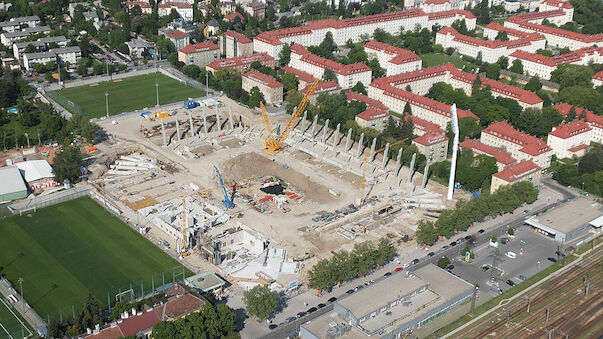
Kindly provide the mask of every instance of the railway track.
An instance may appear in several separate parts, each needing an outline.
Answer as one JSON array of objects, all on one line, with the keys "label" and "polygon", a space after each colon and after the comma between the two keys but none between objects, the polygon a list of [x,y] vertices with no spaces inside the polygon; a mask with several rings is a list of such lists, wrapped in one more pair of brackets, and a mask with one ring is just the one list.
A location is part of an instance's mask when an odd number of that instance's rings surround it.
[{"label": "railway track", "polygon": [[[518,299],[503,307],[504,313],[496,312],[481,321],[482,326],[476,326],[461,333],[458,337],[467,338],[485,338],[492,335],[499,337],[542,337],[546,331],[542,328],[531,329],[525,325],[530,324],[541,318],[545,321],[545,312],[547,308],[554,310],[554,316],[546,327],[549,330],[566,326],[568,331],[577,326],[576,330],[581,329],[588,325],[592,329],[598,326],[601,318],[590,319],[584,318],[585,323],[579,324],[572,315],[584,306],[584,293],[578,293],[577,289],[584,289],[582,279],[590,271],[589,303],[586,307],[590,308],[594,304],[599,304],[602,298],[595,293],[603,288],[603,273],[601,269],[603,262],[603,249],[598,251],[586,258],[562,274],[550,280],[530,294],[530,313],[526,313],[528,306],[527,297]],[[596,314],[599,309],[594,308]],[[510,316],[506,315],[510,309]]]}]

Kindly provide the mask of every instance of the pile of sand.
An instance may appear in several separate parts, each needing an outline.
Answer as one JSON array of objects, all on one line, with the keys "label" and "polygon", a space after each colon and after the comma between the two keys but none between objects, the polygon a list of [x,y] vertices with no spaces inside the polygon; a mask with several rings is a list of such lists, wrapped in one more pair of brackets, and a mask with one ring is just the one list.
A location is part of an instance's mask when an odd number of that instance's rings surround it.
[{"label": "pile of sand", "polygon": [[305,176],[291,168],[285,169],[273,160],[259,154],[254,152],[241,154],[225,162],[220,170],[224,180],[227,182],[236,182],[237,180],[246,179],[250,177],[271,176],[279,177],[297,189],[302,191],[307,199],[319,203],[326,203],[333,200],[333,196],[329,193],[327,188],[315,182],[311,181],[309,177]]}]

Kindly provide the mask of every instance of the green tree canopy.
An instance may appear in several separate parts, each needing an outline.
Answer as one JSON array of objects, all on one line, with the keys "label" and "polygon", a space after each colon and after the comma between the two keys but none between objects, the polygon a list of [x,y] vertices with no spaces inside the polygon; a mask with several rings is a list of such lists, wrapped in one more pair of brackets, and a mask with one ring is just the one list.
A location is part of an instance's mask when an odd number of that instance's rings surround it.
[{"label": "green tree canopy", "polygon": [[257,318],[260,321],[267,319],[276,311],[277,305],[277,296],[275,291],[271,291],[268,286],[258,285],[243,293],[243,300],[245,304],[247,313],[252,316]]}]

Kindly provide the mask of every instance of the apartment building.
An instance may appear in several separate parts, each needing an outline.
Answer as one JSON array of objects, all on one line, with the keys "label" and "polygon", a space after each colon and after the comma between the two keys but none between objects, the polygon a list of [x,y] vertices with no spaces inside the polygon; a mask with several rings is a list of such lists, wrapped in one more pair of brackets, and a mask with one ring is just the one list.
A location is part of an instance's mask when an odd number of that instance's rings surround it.
[{"label": "apartment building", "polygon": [[193,64],[198,66],[203,67],[212,62],[219,59],[219,47],[213,43],[209,41],[200,43],[189,45],[183,48],[178,51],[178,61],[180,61],[187,65]]},{"label": "apartment building", "polygon": [[[592,130],[590,133],[590,141],[587,143],[594,142],[603,144],[603,116],[595,114],[591,111],[578,107],[573,107],[578,119],[585,121]],[[560,103],[555,105],[555,109],[561,113],[564,116],[568,115],[573,106],[565,103]]]},{"label": "apartment building", "polygon": [[529,76],[537,76],[544,79],[550,79],[552,72],[556,69],[558,65],[564,64],[587,65],[593,63],[598,64],[603,62],[603,47],[598,47],[592,46],[580,49],[573,52],[554,57],[550,57],[518,50],[509,55],[509,62],[510,64],[517,59],[521,60],[525,74]]},{"label": "apartment building", "polygon": [[305,88],[312,84],[316,78],[310,74],[306,72],[299,70],[289,66],[285,66],[281,68],[281,69],[286,72],[295,75],[295,76],[298,80],[298,90],[300,90]]},{"label": "apartment building", "polygon": [[583,120],[574,120],[564,124],[560,125],[556,127],[548,134],[547,143],[552,149],[557,158],[571,158],[575,156],[579,157],[583,156],[589,146],[591,139],[592,128]]},{"label": "apartment building", "polygon": [[151,14],[153,9],[150,3],[146,1],[126,1],[121,3],[121,5],[131,11],[134,7],[139,6],[143,14]]},{"label": "apartment building", "polygon": [[13,54],[16,60],[20,60],[26,48],[31,45],[35,48],[35,52],[43,52],[48,50],[51,44],[55,44],[61,47],[65,47],[69,41],[65,36],[56,36],[52,37],[44,37],[34,41],[17,42],[13,44]]},{"label": "apartment building", "polygon": [[176,11],[180,17],[187,21],[193,21],[193,9],[190,3],[182,2],[161,2],[158,6],[158,12],[157,12],[159,16],[165,16],[170,15],[172,10]]},{"label": "apartment building", "polygon": [[501,171],[492,175],[490,191],[492,193],[501,187],[523,181],[527,181],[536,186],[540,185],[541,175],[541,168],[533,162],[529,160],[526,160],[519,163],[510,165]]},{"label": "apartment building", "polygon": [[265,16],[266,7],[265,3],[261,2],[248,2],[244,7],[245,12],[246,12],[250,15],[257,18],[259,20],[263,20]]},{"label": "apartment building", "polygon": [[475,155],[484,155],[492,157],[496,159],[498,171],[502,171],[506,167],[513,164],[517,164],[517,160],[508,153],[501,149],[490,146],[483,143],[478,140],[470,139],[467,136],[466,139],[459,144],[462,150],[470,151]]},{"label": "apartment building", "polygon": [[422,3],[421,2],[420,8],[426,13],[439,12],[451,10],[452,8],[450,1],[451,0],[428,0]]},{"label": "apartment building", "polygon": [[367,109],[375,109],[383,111],[387,111],[388,107],[382,104],[382,103],[367,96],[353,91],[347,91],[346,93],[346,97],[348,102],[356,101],[363,102],[366,104]]},{"label": "apartment building", "polygon": [[346,65],[341,64],[331,60],[312,54],[304,46],[295,43],[291,48],[291,54],[289,66],[294,68],[303,70],[308,73],[317,78],[322,78],[326,69],[330,69],[336,76],[338,84],[344,89],[350,88],[360,81],[366,88],[371,82],[372,70],[366,64],[362,62]]},{"label": "apartment building", "polygon": [[390,114],[386,110],[382,110],[377,108],[368,108],[368,106],[366,110],[356,115],[355,118],[356,123],[362,128],[372,128],[380,132],[382,132],[386,127],[390,118]]},{"label": "apartment building", "polygon": [[367,54],[369,58],[377,58],[381,67],[386,68],[386,75],[389,76],[421,69],[422,65],[422,60],[414,52],[376,41],[377,40],[371,40],[364,45],[364,50]]},{"label": "apartment building", "polygon": [[219,59],[207,65],[206,69],[214,74],[217,70],[222,69],[232,69],[238,72],[243,73],[249,71],[253,62],[258,62],[263,65],[271,68],[275,68],[275,60],[269,55],[265,53],[259,53],[247,56],[235,57],[236,58]]},{"label": "apartment building", "polygon": [[549,168],[553,151],[550,146],[540,139],[516,130],[506,121],[500,121],[491,124],[481,132],[481,143],[497,148],[502,149],[510,154],[511,156],[519,161],[531,160],[535,164],[542,168]]},{"label": "apartment building", "polygon": [[476,58],[480,55],[482,60],[489,63],[495,63],[503,56],[507,57],[515,51],[520,50],[534,53],[539,49],[544,49],[546,46],[546,41],[544,37],[539,34],[535,33],[507,41],[493,40],[485,40],[461,34],[451,27],[445,27],[436,33],[436,43],[442,45],[443,49],[453,48],[460,54]]},{"label": "apartment building", "polygon": [[57,62],[64,63],[68,62],[75,65],[82,55],[80,49],[77,45],[73,47],[66,47],[50,49],[49,51],[30,53],[24,53],[22,59],[24,68],[28,71],[32,70],[34,64],[38,63],[42,64],[46,64],[48,62]]},{"label": "apartment building", "polygon": [[250,93],[253,87],[258,87],[258,88],[264,97],[266,103],[270,104],[281,103],[283,100],[283,85],[273,77],[262,73],[256,70],[252,70],[242,75],[242,89]]},{"label": "apartment building", "polygon": [[597,73],[592,77],[593,84],[595,88],[601,86],[603,86],[603,71],[601,71]]},{"label": "apartment building", "polygon": [[249,55],[253,54],[253,41],[244,35],[234,31],[229,30],[220,36],[219,41],[220,50],[220,54],[225,58],[229,58],[241,56]]},{"label": "apartment building", "polygon": [[6,32],[15,32],[21,30],[23,26],[31,27],[35,27],[39,25],[41,21],[38,16],[28,16],[24,17],[20,17],[12,18],[8,21],[0,22],[0,27],[1,31]]},{"label": "apartment building", "polygon": [[376,29],[382,29],[386,32],[393,34],[398,34],[401,28],[411,30],[418,27],[431,29],[432,25],[450,26],[456,19],[465,20],[468,29],[475,29],[476,17],[468,11],[456,10],[431,13],[426,13],[419,9],[408,10],[340,20],[328,19],[313,21],[306,26],[289,28],[263,32],[254,38],[254,52],[267,53],[276,59],[284,43],[294,43],[304,46],[318,45],[324,38],[327,32],[331,32],[336,44],[343,45],[349,40],[359,42],[364,35],[372,35]]},{"label": "apartment building", "polygon": [[418,150],[421,154],[425,155],[429,162],[432,163],[438,162],[446,160],[447,156],[449,138],[445,135],[444,131],[430,131],[421,136],[416,138],[412,140],[412,144],[416,146]]}]

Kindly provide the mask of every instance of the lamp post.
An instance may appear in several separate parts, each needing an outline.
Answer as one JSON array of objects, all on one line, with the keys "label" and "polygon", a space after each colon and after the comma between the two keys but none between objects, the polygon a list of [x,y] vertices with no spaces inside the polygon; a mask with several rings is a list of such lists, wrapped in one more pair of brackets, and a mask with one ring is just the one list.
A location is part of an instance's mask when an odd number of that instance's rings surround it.
[{"label": "lamp post", "polygon": [[159,107],[160,103],[159,105],[159,85],[157,79],[156,81],[156,85],[155,83],[156,90],[157,102],[156,106]]},{"label": "lamp post", "polygon": [[106,117],[109,118],[109,114],[108,101],[108,92],[106,89],[105,93],[106,101]]},{"label": "lamp post", "polygon": [[208,73],[207,70],[205,75],[206,79],[206,90],[207,96],[209,96],[209,92],[208,81]]},{"label": "lamp post", "polygon": [[22,301],[24,299],[23,295],[23,291],[22,286],[23,278],[21,277],[20,276],[18,280],[20,284],[21,297]]}]

